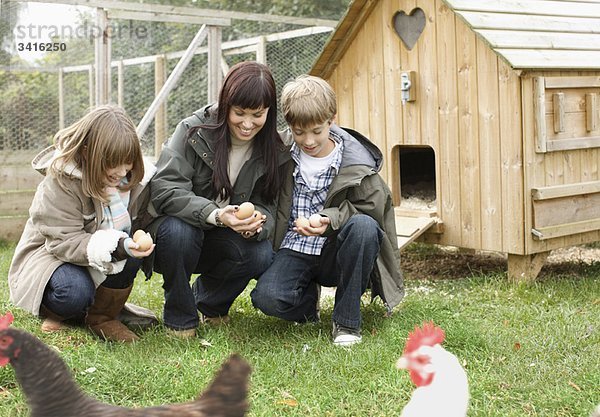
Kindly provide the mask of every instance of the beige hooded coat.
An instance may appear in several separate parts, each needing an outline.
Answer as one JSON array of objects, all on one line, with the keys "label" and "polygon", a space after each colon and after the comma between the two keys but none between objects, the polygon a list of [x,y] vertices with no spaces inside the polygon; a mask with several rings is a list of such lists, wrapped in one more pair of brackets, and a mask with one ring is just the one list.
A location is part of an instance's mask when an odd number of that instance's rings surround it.
[{"label": "beige hooded coat", "polygon": [[[99,230],[103,215],[102,203],[85,195],[83,191],[80,171],[74,167],[63,168],[69,174],[62,187],[54,176],[48,175],[39,184],[29,211],[29,217],[13,257],[8,276],[11,303],[34,314],[39,314],[39,310],[45,288],[54,271],[64,262],[87,267],[97,287],[105,279],[107,274],[116,274],[124,268],[125,260],[112,263],[111,254],[116,248],[120,238],[128,236],[124,232],[115,230]],[[145,215],[149,198],[149,193],[146,186],[156,169],[152,164],[145,164],[145,174],[142,182],[131,190],[128,211],[132,220],[132,232],[141,227],[141,220]],[[44,175],[55,156],[55,149],[52,145],[36,156],[32,162],[32,167]]]}]

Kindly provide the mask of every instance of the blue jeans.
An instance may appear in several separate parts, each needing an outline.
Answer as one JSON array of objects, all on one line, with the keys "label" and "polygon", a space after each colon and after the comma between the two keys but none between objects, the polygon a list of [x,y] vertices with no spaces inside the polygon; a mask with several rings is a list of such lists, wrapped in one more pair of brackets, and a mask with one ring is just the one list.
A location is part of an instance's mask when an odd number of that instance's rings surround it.
[{"label": "blue jeans", "polygon": [[[199,322],[198,310],[207,317],[214,317],[227,315],[232,303],[243,291],[252,278],[256,278],[267,269],[272,262],[274,253],[270,242],[249,240],[228,228],[215,228],[208,230],[199,229],[175,217],[168,217],[162,221],[157,231],[154,266],[154,270],[163,275],[165,299],[163,317],[164,323],[167,327],[178,330],[196,328]],[[190,288],[190,280],[193,273],[201,274]]]},{"label": "blue jeans", "polygon": [[[93,304],[96,288],[86,267],[68,263],[64,263],[55,270],[45,288],[42,300],[42,304],[52,312],[66,319],[83,319],[88,309]],[[118,289],[127,288],[132,285],[142,261],[134,258],[128,258],[124,268],[119,274],[108,275],[106,280],[100,285],[110,288]]]},{"label": "blue jeans", "polygon": [[351,217],[345,225],[335,234],[327,239],[320,255],[310,255],[284,249],[278,251],[270,268],[261,275],[251,295],[253,305],[266,314],[291,321],[302,322],[315,320],[317,316],[317,307],[318,297],[317,284],[328,287],[337,287],[332,317],[335,322],[350,328],[359,329],[361,325],[360,300],[368,285],[371,272],[379,252],[384,233],[375,220],[366,215],[358,214]]}]

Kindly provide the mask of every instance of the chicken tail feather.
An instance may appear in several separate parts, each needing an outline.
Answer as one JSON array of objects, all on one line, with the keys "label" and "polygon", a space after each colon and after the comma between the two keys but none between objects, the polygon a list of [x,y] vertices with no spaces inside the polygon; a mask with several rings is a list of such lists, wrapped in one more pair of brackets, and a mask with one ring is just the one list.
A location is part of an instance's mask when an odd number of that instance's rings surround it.
[{"label": "chicken tail feather", "polygon": [[203,408],[209,416],[230,417],[240,417],[245,415],[248,409],[248,400],[247,402],[249,376],[251,372],[251,367],[239,354],[232,354],[222,365],[220,370],[216,374],[210,386],[200,394],[198,401],[203,402]]}]

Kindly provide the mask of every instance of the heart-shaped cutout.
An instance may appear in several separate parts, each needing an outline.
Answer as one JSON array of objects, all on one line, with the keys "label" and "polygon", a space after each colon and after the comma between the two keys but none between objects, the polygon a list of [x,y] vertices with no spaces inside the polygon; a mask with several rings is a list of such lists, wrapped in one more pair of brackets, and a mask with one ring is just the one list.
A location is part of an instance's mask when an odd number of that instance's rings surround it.
[{"label": "heart-shaped cutout", "polygon": [[394,15],[392,21],[395,30],[398,35],[408,50],[413,50],[412,49],[423,31],[426,23],[426,17],[424,11],[419,8],[414,8],[408,16],[404,11],[397,11]]}]

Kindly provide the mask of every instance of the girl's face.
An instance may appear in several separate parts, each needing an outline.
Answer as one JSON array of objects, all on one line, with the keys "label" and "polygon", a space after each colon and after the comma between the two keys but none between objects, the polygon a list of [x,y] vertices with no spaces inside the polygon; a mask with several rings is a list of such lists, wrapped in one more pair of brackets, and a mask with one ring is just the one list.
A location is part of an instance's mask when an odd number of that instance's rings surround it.
[{"label": "girl's face", "polygon": [[121,183],[122,179],[126,177],[129,172],[133,168],[133,164],[125,164],[115,167],[116,168],[111,168],[106,171],[104,185],[110,187],[118,187]]},{"label": "girl's face", "polygon": [[248,141],[254,138],[264,125],[266,122],[269,108],[250,109],[242,108],[238,106],[231,106],[228,117],[228,125],[230,133],[232,136],[239,140]]}]

